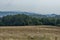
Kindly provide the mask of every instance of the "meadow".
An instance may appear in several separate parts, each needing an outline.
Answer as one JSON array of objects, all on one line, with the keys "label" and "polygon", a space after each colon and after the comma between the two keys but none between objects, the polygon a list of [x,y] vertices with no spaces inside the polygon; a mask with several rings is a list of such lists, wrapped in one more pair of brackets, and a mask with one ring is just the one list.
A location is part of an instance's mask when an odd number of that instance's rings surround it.
[{"label": "meadow", "polygon": [[0,40],[60,40],[60,27],[52,26],[48,26],[42,25],[40,26],[0,26]]}]

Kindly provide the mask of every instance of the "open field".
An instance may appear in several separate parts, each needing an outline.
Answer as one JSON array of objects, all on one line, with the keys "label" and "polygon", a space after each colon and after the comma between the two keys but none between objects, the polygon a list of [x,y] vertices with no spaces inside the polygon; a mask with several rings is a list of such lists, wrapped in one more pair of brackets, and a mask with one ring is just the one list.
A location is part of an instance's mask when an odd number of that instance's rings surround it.
[{"label": "open field", "polygon": [[9,26],[11,27],[7,26],[3,26],[5,27],[0,26],[0,40],[60,40],[60,28],[59,27],[49,26]]}]

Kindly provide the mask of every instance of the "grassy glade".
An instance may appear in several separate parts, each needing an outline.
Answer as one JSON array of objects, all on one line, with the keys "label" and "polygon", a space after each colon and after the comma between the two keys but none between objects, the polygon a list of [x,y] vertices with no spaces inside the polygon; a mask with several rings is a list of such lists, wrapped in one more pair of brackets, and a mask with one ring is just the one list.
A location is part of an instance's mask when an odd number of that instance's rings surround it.
[{"label": "grassy glade", "polygon": [[23,27],[18,26],[16,27],[0,27],[0,40],[60,40],[60,28],[58,27],[51,27],[47,26],[49,27],[41,26],[21,26]]}]

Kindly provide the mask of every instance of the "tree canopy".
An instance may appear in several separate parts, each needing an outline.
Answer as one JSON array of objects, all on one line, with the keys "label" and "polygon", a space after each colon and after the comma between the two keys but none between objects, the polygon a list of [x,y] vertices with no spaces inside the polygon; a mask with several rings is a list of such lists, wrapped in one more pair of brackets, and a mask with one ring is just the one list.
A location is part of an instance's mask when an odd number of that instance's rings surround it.
[{"label": "tree canopy", "polygon": [[39,18],[33,17],[23,14],[19,14],[17,15],[9,15],[2,17],[0,17],[0,26],[19,26],[32,25],[60,25],[60,18],[53,18],[55,17],[49,18]]}]

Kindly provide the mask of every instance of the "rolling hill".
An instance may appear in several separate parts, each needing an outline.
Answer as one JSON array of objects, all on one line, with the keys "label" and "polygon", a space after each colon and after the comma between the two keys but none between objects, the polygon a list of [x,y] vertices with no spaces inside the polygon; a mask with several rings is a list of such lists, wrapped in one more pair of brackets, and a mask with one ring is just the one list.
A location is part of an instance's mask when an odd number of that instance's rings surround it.
[{"label": "rolling hill", "polygon": [[23,12],[11,11],[0,11],[0,17],[2,17],[8,15],[12,15],[21,14],[25,14],[33,17],[40,18],[52,17],[59,18],[60,16],[60,15],[54,14],[49,14],[43,15],[45,14],[40,14],[29,12]]}]

